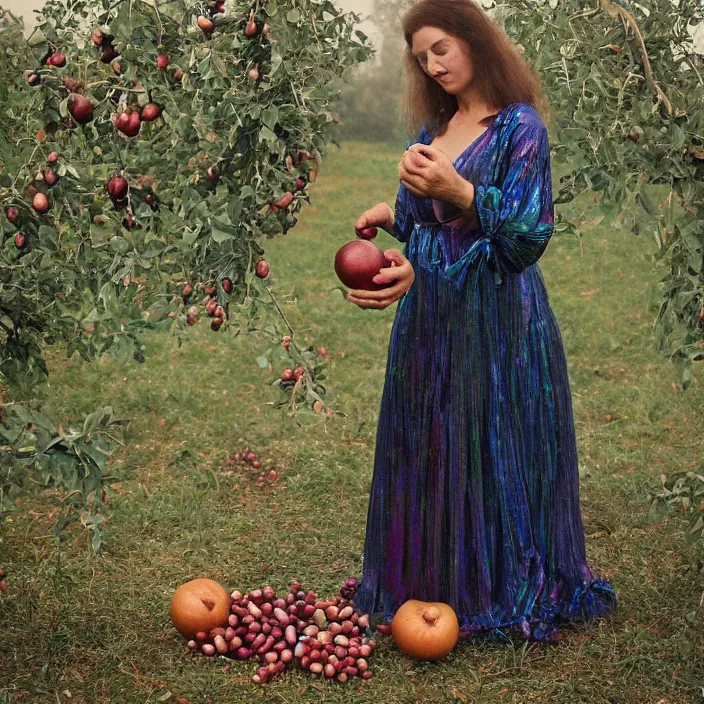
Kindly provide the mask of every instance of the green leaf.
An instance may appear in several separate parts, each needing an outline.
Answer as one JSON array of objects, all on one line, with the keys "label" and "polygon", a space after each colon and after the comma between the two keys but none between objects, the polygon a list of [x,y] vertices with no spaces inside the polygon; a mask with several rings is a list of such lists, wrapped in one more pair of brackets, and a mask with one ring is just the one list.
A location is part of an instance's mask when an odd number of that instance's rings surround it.
[{"label": "green leaf", "polygon": [[289,23],[296,24],[300,21],[301,16],[299,11],[295,8],[288,11],[286,15],[286,18]]}]

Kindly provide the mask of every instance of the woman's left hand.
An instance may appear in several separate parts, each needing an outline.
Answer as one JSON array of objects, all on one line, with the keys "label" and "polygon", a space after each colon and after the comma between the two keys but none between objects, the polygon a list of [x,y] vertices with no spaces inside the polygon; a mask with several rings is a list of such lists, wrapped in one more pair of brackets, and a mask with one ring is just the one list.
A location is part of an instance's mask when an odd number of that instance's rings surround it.
[{"label": "woman's left hand", "polygon": [[433,146],[417,143],[412,145],[403,155],[399,167],[400,181],[415,195],[421,197],[429,197],[451,203],[462,207],[466,207],[471,184],[458,173],[449,157],[443,152]]}]

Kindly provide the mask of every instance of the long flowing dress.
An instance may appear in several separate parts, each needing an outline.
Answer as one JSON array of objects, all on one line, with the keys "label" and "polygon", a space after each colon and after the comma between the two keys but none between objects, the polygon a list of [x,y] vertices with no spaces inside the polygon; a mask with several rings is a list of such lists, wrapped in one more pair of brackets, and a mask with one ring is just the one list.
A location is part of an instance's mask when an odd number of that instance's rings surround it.
[{"label": "long flowing dress", "polygon": [[[567,367],[561,336],[537,262],[545,250],[553,230],[553,208],[548,133],[539,113],[527,104],[512,104],[499,111],[485,131],[452,162],[459,174],[475,185],[478,227],[472,228],[450,204],[416,196],[401,184],[395,205],[395,232],[416,272],[415,282],[399,302],[391,334],[378,428],[365,538],[363,572],[354,601],[357,610],[389,623],[400,604],[409,599],[446,602],[456,611],[463,639],[508,638],[514,629],[520,638],[551,641],[560,638],[559,622],[591,619],[614,611],[617,598],[609,581],[598,577],[587,564],[579,499],[578,462]],[[416,140],[428,145],[433,139],[424,126]]]}]

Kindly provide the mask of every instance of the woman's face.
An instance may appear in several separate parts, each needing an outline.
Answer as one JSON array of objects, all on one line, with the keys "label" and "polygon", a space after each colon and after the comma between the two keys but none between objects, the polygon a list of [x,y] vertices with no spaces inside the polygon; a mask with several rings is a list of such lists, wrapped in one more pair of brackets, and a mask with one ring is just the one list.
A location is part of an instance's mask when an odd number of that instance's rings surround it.
[{"label": "woman's face", "polygon": [[425,73],[442,86],[446,93],[455,95],[464,91],[468,88],[474,77],[474,72],[467,43],[447,33],[441,29],[429,26],[422,28],[413,33],[411,51]]}]

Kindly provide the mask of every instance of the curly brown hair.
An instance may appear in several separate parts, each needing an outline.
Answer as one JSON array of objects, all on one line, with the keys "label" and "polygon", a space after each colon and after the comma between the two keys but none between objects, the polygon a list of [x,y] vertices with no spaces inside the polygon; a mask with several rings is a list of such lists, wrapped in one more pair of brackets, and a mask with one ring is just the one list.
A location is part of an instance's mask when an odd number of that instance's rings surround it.
[{"label": "curly brown hair", "polygon": [[417,0],[402,17],[402,27],[407,45],[403,57],[406,79],[404,102],[405,127],[408,135],[415,138],[424,124],[433,135],[442,132],[458,107],[457,98],[445,92],[439,84],[426,74],[412,54],[412,38],[414,33],[423,27],[431,26],[438,28],[468,44],[473,63],[475,84],[486,103],[499,110],[513,103],[525,103],[535,107],[547,123],[550,112],[540,79],[535,71],[527,62],[513,42],[474,0]]}]

